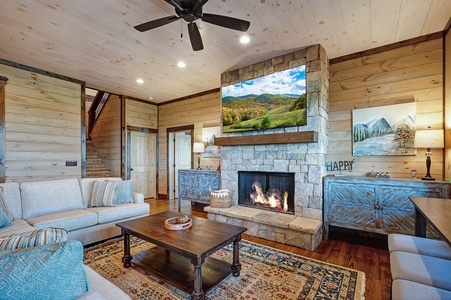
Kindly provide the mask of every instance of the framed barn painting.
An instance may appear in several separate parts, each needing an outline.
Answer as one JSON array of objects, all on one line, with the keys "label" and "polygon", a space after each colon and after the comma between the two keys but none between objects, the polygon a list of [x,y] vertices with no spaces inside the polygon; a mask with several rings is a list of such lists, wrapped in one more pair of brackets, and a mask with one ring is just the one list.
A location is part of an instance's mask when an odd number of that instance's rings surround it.
[{"label": "framed barn painting", "polygon": [[353,155],[357,156],[370,155],[415,155],[416,153],[414,146],[416,110],[416,102],[401,104],[361,109],[356,109],[352,111],[353,130]]}]

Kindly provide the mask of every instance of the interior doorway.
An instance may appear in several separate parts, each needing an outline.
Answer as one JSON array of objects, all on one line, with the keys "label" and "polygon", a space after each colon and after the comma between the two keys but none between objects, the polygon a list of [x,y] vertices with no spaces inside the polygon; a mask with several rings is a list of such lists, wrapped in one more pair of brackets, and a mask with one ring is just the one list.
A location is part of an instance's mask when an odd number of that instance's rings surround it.
[{"label": "interior doorway", "polygon": [[157,146],[157,133],[134,131],[130,131],[130,154],[129,158],[130,164],[130,174],[129,178],[134,180],[133,185],[133,191],[144,194],[144,198],[157,198],[157,180],[156,176],[157,172],[157,156],[156,152]]},{"label": "interior doorway", "polygon": [[190,128],[185,130],[175,131],[168,132],[168,199],[173,200],[178,198],[178,170],[183,169],[192,169],[192,129]]}]

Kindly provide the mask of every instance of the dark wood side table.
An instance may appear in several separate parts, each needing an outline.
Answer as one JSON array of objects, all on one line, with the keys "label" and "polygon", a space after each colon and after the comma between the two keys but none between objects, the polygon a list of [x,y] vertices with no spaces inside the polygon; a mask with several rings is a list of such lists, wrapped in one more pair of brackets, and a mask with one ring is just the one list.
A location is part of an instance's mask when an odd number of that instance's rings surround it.
[{"label": "dark wood side table", "polygon": [[428,221],[436,229],[444,240],[451,246],[451,199],[434,198],[430,198],[410,196],[410,199],[414,205],[415,209],[415,235],[421,237],[426,237],[426,226]]},{"label": "dark wood side table", "polygon": [[[193,299],[204,299],[205,292],[218,283],[230,273],[236,276],[240,275],[241,265],[239,261],[239,243],[241,239],[241,234],[247,230],[246,228],[196,217],[189,216],[192,220],[193,224],[191,228],[177,231],[168,230],[164,228],[164,220],[184,214],[168,211],[116,224],[120,227],[124,238],[124,250],[123,261],[125,269],[130,267],[132,262],[145,269],[146,269],[177,287],[189,293],[192,292]],[[152,243],[158,246],[131,257],[130,253],[130,234]],[[233,260],[231,264],[208,256],[227,245],[233,242]],[[194,265],[194,272],[191,270]]]}]

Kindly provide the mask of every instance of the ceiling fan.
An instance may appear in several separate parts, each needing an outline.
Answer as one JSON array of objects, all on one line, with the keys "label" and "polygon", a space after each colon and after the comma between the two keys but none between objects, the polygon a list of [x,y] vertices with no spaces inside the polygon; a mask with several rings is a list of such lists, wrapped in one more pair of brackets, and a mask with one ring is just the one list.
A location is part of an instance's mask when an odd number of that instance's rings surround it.
[{"label": "ceiling fan", "polygon": [[226,16],[213,14],[203,13],[203,7],[209,0],[165,0],[166,2],[175,7],[175,11],[176,15],[174,15],[146,22],[139,25],[134,26],[135,29],[141,32],[147,31],[173,22],[180,19],[184,19],[188,24],[188,31],[192,47],[195,52],[203,49],[203,45],[199,30],[194,20],[200,19],[205,22],[231,29],[246,32],[250,25],[251,22]]}]

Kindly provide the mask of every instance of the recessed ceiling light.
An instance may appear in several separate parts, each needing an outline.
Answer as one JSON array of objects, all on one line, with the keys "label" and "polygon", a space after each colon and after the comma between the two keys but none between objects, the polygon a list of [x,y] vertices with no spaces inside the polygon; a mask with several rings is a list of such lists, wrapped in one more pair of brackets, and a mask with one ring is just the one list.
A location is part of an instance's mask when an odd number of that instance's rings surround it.
[{"label": "recessed ceiling light", "polygon": [[249,42],[250,40],[249,36],[245,35],[244,35],[240,38],[240,42],[244,44],[250,43]]},{"label": "recessed ceiling light", "polygon": [[139,84],[143,84],[144,82],[144,80],[140,78],[139,78],[135,81]]},{"label": "recessed ceiling light", "polygon": [[177,64],[178,67],[182,68],[186,67],[186,66],[185,62],[181,61],[180,60]]}]

